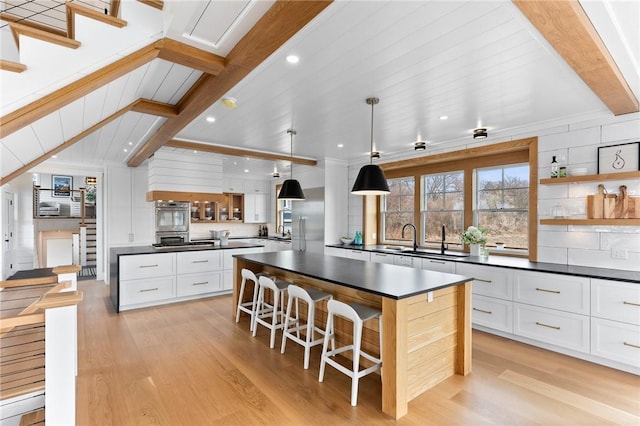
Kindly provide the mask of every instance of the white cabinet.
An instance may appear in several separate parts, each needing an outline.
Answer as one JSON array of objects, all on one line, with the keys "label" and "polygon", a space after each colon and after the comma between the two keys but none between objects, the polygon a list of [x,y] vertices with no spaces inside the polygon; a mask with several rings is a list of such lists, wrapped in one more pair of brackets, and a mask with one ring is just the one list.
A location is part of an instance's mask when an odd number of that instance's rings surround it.
[{"label": "white cabinet", "polygon": [[410,256],[394,255],[394,264],[396,265],[412,267],[419,267],[421,264],[421,259]]},{"label": "white cabinet", "polygon": [[341,257],[346,257],[346,254],[347,250],[341,248],[333,247],[325,247],[324,250],[324,254],[327,255]]},{"label": "white cabinet", "polygon": [[475,278],[472,282],[472,291],[475,296],[476,294],[506,300],[512,300],[513,287],[512,283],[511,270],[507,268],[503,268],[487,266],[460,263],[456,265],[456,274],[467,276]]},{"label": "white cabinet", "polygon": [[509,333],[513,333],[513,304],[512,302],[485,296],[474,294],[472,301],[472,323]]},{"label": "white cabinet", "polygon": [[244,191],[245,195],[250,194],[269,194],[269,187],[270,183],[269,181],[253,180],[244,180]]},{"label": "white cabinet", "polygon": [[640,325],[640,285],[636,284],[597,279],[591,279],[591,316],[638,325]]},{"label": "white cabinet", "polygon": [[120,311],[132,305],[147,303],[153,303],[175,297],[175,253],[160,253],[140,255],[121,256],[119,267],[119,298]]},{"label": "white cabinet", "polygon": [[203,250],[199,251],[181,252],[177,253],[177,274],[189,274],[214,271],[222,270],[222,255],[221,251],[207,250]]},{"label": "white cabinet", "polygon": [[455,273],[456,266],[455,262],[437,259],[423,258],[421,264],[421,269],[439,272],[451,273]]},{"label": "white cabinet", "polygon": [[373,262],[377,263],[394,264],[394,255],[385,253],[371,252],[370,255],[370,260]]},{"label": "white cabinet", "polygon": [[222,290],[222,271],[213,271],[213,272],[179,275],[177,277],[177,297],[191,296],[212,293]]},{"label": "white cabinet", "polygon": [[119,167],[112,167],[108,168],[106,176],[107,197],[106,220],[107,241],[109,246],[116,245],[123,245],[132,243],[141,244],[149,244],[154,242],[154,202],[146,202],[146,194],[148,190],[148,183],[147,168],[142,166],[137,168]]},{"label": "white cabinet", "polygon": [[516,302],[524,303],[539,306],[575,313],[588,315],[590,310],[590,284],[588,278],[546,273],[523,271],[519,271],[515,277],[513,299]]},{"label": "white cabinet", "polygon": [[514,303],[514,334],[559,346],[580,352],[589,353],[590,349],[589,317],[572,313],[530,305]]},{"label": "white cabinet", "polygon": [[640,326],[593,317],[591,319],[591,354],[640,368]]},{"label": "white cabinet", "polygon": [[175,297],[175,276],[169,276],[167,277],[161,277],[133,280],[124,280],[119,282],[120,288],[120,310],[128,309],[131,305],[148,304],[152,304]]},{"label": "white cabinet", "polygon": [[366,261],[370,261],[370,252],[362,250],[346,250],[346,252],[347,252],[345,257],[352,259],[356,259]]},{"label": "white cabinet", "polygon": [[120,257],[120,280],[131,280],[145,278],[162,277],[164,276],[175,275],[175,265],[176,253],[158,253],[156,254],[150,254],[123,256]]},{"label": "white cabinet", "polygon": [[245,193],[244,186],[244,179],[232,177],[223,177],[223,192],[234,193]]},{"label": "white cabinet", "polygon": [[271,245],[274,251],[281,251],[292,250],[292,242],[290,241],[275,241],[271,240]]},{"label": "white cabinet", "polygon": [[268,195],[261,193],[246,193],[244,196],[244,223],[264,223],[268,222]]}]

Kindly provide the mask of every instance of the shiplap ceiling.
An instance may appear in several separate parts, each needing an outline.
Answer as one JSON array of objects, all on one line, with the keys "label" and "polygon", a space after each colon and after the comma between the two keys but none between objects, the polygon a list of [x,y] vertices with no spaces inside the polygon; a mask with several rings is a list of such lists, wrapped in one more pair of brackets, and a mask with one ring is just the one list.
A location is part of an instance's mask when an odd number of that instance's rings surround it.
[{"label": "shiplap ceiling", "polygon": [[[510,1],[336,1],[227,94],[238,100],[238,108],[228,110],[218,101],[176,136],[181,139],[254,150],[288,154],[290,147],[286,128],[295,127],[294,154],[319,159],[330,157],[357,163],[368,159],[371,110],[364,100],[372,95],[382,99],[375,109],[375,149],[382,153],[382,160],[412,155],[415,140],[428,141],[428,153],[471,144],[471,132],[474,127],[488,127],[491,142],[522,129],[566,124],[578,117],[606,117],[612,114],[539,34]],[[43,153],[140,97],[175,104],[199,76],[200,72],[158,59],[144,66],[2,140],[2,176]],[[224,56],[272,2],[258,2],[249,8],[244,2],[165,2],[165,35]],[[95,164],[126,161],[131,152],[157,130],[163,119],[130,111],[64,151],[48,162]],[[638,37],[639,2],[585,2],[585,7],[635,94],[640,97],[638,55],[640,48]],[[224,161],[225,173],[249,173],[254,176],[269,175],[275,166],[283,172],[288,164],[228,157]],[[208,14],[226,5],[230,7],[225,20],[209,32],[201,30],[212,25]],[[293,65],[284,60],[290,53],[300,56],[300,63]],[[206,122],[206,116],[215,116],[215,123]]]}]

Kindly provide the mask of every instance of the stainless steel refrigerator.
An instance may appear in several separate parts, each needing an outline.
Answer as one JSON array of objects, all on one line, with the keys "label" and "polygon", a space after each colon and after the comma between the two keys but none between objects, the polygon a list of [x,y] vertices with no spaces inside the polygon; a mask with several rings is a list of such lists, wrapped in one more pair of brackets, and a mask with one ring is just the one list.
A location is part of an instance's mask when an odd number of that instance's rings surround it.
[{"label": "stainless steel refrigerator", "polygon": [[305,200],[297,201],[292,201],[292,250],[303,251],[318,253],[324,253],[324,187],[304,189]]}]

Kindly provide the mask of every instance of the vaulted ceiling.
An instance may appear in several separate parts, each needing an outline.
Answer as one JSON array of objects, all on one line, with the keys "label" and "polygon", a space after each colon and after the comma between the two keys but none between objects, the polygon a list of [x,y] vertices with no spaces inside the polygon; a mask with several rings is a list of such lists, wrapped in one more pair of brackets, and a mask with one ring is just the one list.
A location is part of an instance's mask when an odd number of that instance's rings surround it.
[{"label": "vaulted ceiling", "polygon": [[[267,153],[286,158],[291,145],[285,129],[293,127],[298,133],[294,141],[295,156],[317,159],[330,157],[358,162],[368,158],[371,111],[364,99],[373,95],[382,99],[375,109],[375,147],[386,160],[411,154],[415,140],[427,141],[429,153],[471,144],[471,129],[485,126],[494,140],[536,127],[566,124],[577,118],[599,118],[637,110],[640,42],[637,17],[640,9],[637,2],[584,2],[583,6],[607,48],[619,77],[610,81],[626,83],[626,95],[608,97],[628,103],[618,108],[571,64],[570,52],[559,53],[547,39],[550,30],[535,27],[516,4],[509,1],[337,2],[284,14],[284,6],[298,3],[194,1],[185,3],[165,2],[161,11],[144,2],[122,2],[118,17],[128,24],[121,29],[81,16],[75,22],[75,38],[83,44],[74,50],[21,35],[18,58],[7,45],[8,30],[2,27],[2,58],[26,65],[24,73],[2,71],[2,144],[0,174],[3,184],[11,174],[32,167],[34,160],[102,166],[106,162],[123,162],[133,166],[143,163],[154,151],[172,140],[188,140],[226,152],[225,171],[250,170],[251,175],[268,175],[276,164],[282,170],[287,162],[275,159],[245,163],[245,156],[229,156],[227,152]],[[103,70],[117,59],[125,62],[136,52],[146,49],[154,51],[118,73],[108,74]],[[560,39],[576,37],[561,26],[568,22],[565,14],[559,22],[550,22]],[[64,98],[81,78],[88,89],[71,100]],[[227,95],[236,98],[238,107],[230,109],[217,100]],[[58,90],[60,94],[50,111],[42,106]],[[301,59],[296,65],[284,60],[293,53]],[[583,56],[590,46],[575,45]],[[529,19],[540,10],[525,11]],[[17,116],[32,117],[22,124]]]}]

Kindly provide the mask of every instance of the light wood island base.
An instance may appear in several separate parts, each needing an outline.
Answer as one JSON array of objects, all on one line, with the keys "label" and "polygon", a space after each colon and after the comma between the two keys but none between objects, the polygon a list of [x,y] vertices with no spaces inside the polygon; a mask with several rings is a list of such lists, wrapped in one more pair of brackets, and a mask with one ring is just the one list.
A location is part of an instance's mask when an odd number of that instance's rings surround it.
[{"label": "light wood island base", "polygon": [[[234,258],[234,287],[232,300],[234,316],[239,297],[244,301],[251,300],[253,288],[249,285],[242,296],[238,294],[241,281],[240,271],[244,268],[250,269],[256,273],[264,272],[292,282],[303,288],[323,290],[332,294],[335,299],[348,303],[355,302],[382,310],[383,325],[382,372],[382,412],[396,419],[407,414],[409,402],[429,389],[455,374],[466,375],[471,372],[471,283],[467,282],[426,293],[401,299],[385,297],[270,266],[257,263],[240,258]],[[374,320],[365,324],[362,346],[365,351],[378,356],[378,325]],[[351,341],[351,327],[349,323],[336,321],[336,332],[338,341]],[[316,307],[316,324],[324,329],[326,321],[326,306],[323,302]]]}]

